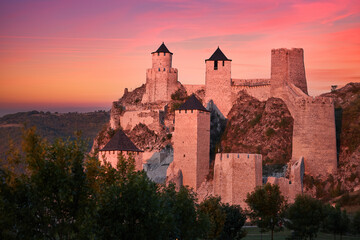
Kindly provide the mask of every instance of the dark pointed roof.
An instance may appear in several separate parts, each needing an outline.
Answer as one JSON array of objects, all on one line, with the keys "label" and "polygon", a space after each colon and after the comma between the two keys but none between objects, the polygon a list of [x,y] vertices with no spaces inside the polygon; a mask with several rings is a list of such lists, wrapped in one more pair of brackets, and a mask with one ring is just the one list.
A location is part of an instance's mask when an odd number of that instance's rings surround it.
[{"label": "dark pointed roof", "polygon": [[228,59],[220,49],[219,46],[209,59],[204,60],[207,61],[230,61],[232,60]]},{"label": "dark pointed roof", "polygon": [[141,150],[137,148],[134,144],[126,135],[121,129],[119,129],[106,145],[99,151],[125,151],[142,152]]},{"label": "dark pointed roof", "polygon": [[160,52],[164,53],[168,53],[172,54],[174,53],[171,53],[165,45],[164,42],[163,42],[157,50],[157,51],[151,53],[160,53]]},{"label": "dark pointed roof", "polygon": [[192,94],[186,101],[184,104],[182,104],[178,110],[195,110],[208,111],[196,97],[195,94]]}]

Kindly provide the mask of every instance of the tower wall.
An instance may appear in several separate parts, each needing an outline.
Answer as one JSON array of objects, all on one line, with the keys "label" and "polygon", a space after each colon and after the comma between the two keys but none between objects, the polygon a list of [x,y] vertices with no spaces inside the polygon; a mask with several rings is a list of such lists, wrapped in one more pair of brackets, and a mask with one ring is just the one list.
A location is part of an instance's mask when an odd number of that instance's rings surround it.
[{"label": "tower wall", "polygon": [[220,196],[221,196],[223,202],[234,204],[239,204],[243,209],[245,206],[245,201],[247,194],[253,191],[256,186],[262,186],[262,156],[258,154],[230,153],[220,153],[216,154],[214,172],[214,194]]},{"label": "tower wall", "polygon": [[152,68],[154,69],[161,68],[163,71],[163,68],[169,69],[172,68],[172,54],[170,53],[166,53],[158,52],[160,53],[155,52],[153,53],[152,54]]},{"label": "tower wall", "polygon": [[280,49],[273,49],[271,53],[271,80],[272,90],[274,91],[279,88],[283,87],[286,82],[292,83],[293,84],[300,89],[306,94],[308,95],[306,78],[305,73],[304,58],[303,49],[299,48],[287,49],[282,48]]},{"label": "tower wall", "polygon": [[225,117],[226,117],[232,106],[231,97],[232,88],[231,90],[231,61],[217,61],[218,63],[217,69],[214,68],[215,61],[208,60],[206,63],[206,80],[205,78],[206,92],[205,100],[207,104],[211,100],[212,100]]},{"label": "tower wall", "polygon": [[292,161],[296,161],[302,157],[304,157],[305,172],[314,176],[321,175],[334,174],[337,169],[336,137],[335,124],[335,117],[333,100],[329,98],[316,97],[318,98],[307,97],[309,98],[300,98],[295,102],[296,110],[294,119],[293,138]]},{"label": "tower wall", "polygon": [[175,116],[175,131],[173,136],[174,140],[174,160],[168,170],[172,170],[175,174],[180,169],[182,173],[183,184],[188,186],[196,190],[198,189],[208,173],[209,167],[210,141],[210,113],[196,110],[182,110],[180,111],[176,111]]}]

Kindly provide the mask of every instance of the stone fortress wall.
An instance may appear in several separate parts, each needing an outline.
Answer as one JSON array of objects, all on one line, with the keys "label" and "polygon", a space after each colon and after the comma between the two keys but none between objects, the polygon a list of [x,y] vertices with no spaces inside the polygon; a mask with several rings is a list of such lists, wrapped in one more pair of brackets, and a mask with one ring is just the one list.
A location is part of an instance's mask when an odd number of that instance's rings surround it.
[{"label": "stone fortress wall", "polygon": [[168,170],[168,175],[178,173],[180,170],[182,177],[181,185],[190,186],[196,191],[198,189],[208,173],[209,169],[210,139],[210,114],[211,113],[199,110],[176,110],[175,115],[175,130],[173,135],[174,143],[174,159]]},{"label": "stone fortress wall", "polygon": [[305,172],[314,176],[330,174],[336,173],[337,165],[336,141],[334,103],[332,99],[321,97],[312,97],[307,95],[307,87],[302,49],[277,49],[272,51],[271,68],[271,84],[270,95],[273,97],[281,98],[286,104],[294,120],[292,151],[292,163],[304,156]]},{"label": "stone fortress wall", "polygon": [[146,76],[146,91],[143,97],[142,102],[144,103],[160,101],[171,101],[171,94],[175,92],[181,85],[178,81],[178,71],[176,68],[172,68],[172,53],[168,52],[152,52],[152,69],[147,69]]},{"label": "stone fortress wall", "polygon": [[[262,101],[272,97],[280,98],[285,102],[294,120],[292,152],[292,168],[290,178],[269,179],[269,182],[278,184],[291,200],[298,193],[302,193],[302,178],[304,171],[312,176],[324,175],[335,172],[337,167],[334,105],[332,99],[317,97],[315,98],[307,95],[307,85],[305,73],[303,49],[272,49],[271,54],[271,79],[231,79],[231,60],[218,61],[216,68],[214,61],[206,60],[206,74],[205,85],[184,85],[189,95],[199,90],[205,90],[205,105],[211,100],[226,118],[234,102],[239,91],[244,90],[250,95]],[[173,135],[174,147],[174,160],[168,169],[179,184],[188,185],[198,189],[208,173],[210,136],[206,129],[210,124],[210,117],[208,113],[201,115],[197,110],[193,112],[175,112],[175,131]],[[219,194],[225,202],[234,203],[243,203],[243,198],[257,186],[262,184],[262,171],[261,158],[255,154],[233,153],[216,154],[214,176],[214,194]],[[172,93],[176,91],[181,85],[177,80],[177,70],[171,67],[172,53],[159,53],[152,53],[153,62],[152,69],[147,70],[146,91],[142,100],[143,104],[170,101]],[[158,126],[163,125],[161,113],[162,109],[159,104],[156,109],[128,109],[119,119],[113,118],[114,126],[119,122],[123,128],[131,128],[141,122],[147,125],[154,131]]]},{"label": "stone fortress wall", "polygon": [[215,61],[206,60],[206,65],[205,88],[205,102],[207,103],[212,99],[216,105],[220,110],[225,117],[230,110],[232,106],[231,95],[231,61],[217,61],[217,68],[215,65]]},{"label": "stone fortress wall", "polygon": [[113,168],[116,168],[118,161],[119,156],[122,155],[127,159],[130,157],[133,157],[135,161],[135,170],[139,171],[143,170],[143,153],[141,152],[120,151],[100,151],[99,154],[99,160],[101,163],[105,162],[105,161],[110,163]]},{"label": "stone fortress wall", "polygon": [[233,204],[244,206],[247,193],[252,192],[256,186],[262,186],[262,156],[259,154],[233,153],[220,153],[216,154],[214,170],[213,193],[215,195],[221,196],[223,202]]}]

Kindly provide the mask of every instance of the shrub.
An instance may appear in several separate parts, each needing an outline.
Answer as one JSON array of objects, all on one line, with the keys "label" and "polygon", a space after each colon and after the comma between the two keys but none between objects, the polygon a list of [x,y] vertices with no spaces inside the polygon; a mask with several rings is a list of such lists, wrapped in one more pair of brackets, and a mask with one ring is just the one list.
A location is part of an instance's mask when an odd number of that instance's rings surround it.
[{"label": "shrub", "polygon": [[267,137],[271,137],[275,132],[275,130],[273,128],[269,127],[266,131],[266,135]]},{"label": "shrub", "polygon": [[253,119],[250,121],[250,125],[253,127],[260,122],[262,116],[261,112],[260,114],[257,114],[254,119]]}]

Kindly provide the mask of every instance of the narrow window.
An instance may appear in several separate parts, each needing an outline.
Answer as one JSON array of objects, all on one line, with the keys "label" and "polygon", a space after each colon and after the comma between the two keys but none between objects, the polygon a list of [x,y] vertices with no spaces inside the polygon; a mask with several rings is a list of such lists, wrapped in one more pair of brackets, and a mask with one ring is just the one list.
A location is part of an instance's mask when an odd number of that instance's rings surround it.
[{"label": "narrow window", "polygon": [[214,70],[217,70],[218,68],[218,61],[214,61]]},{"label": "narrow window", "polygon": [[165,72],[165,67],[164,70]]},{"label": "narrow window", "polygon": [[158,53],[158,57],[160,54],[161,53]]},{"label": "narrow window", "polygon": [[224,61],[222,61],[222,66],[224,66]]},{"label": "narrow window", "polygon": [[166,53],[164,53],[164,56],[166,56]]},{"label": "narrow window", "polygon": [[191,110],[191,113],[193,113],[193,110]]},{"label": "narrow window", "polygon": [[182,156],[185,157],[185,154]]},{"label": "narrow window", "polygon": [[187,113],[187,110],[185,110],[185,113]]},{"label": "narrow window", "polygon": [[158,68],[158,71],[160,71],[160,68]]}]

